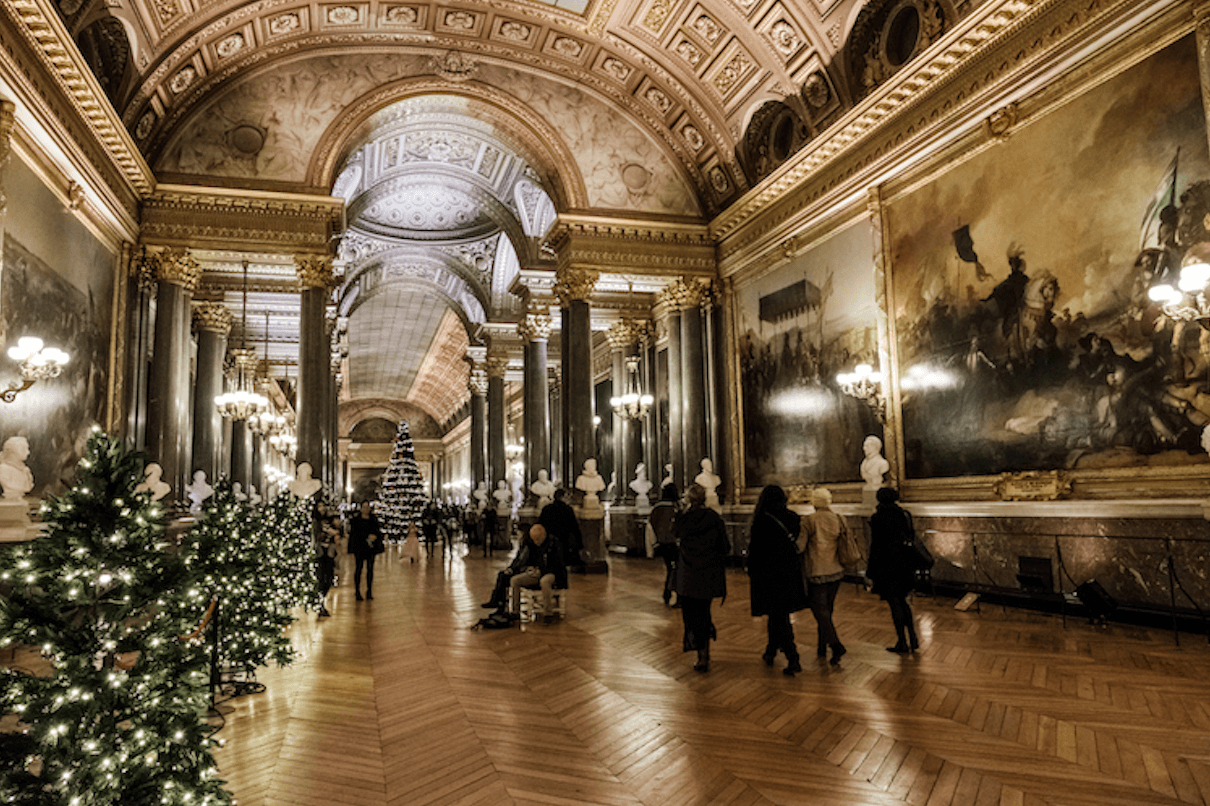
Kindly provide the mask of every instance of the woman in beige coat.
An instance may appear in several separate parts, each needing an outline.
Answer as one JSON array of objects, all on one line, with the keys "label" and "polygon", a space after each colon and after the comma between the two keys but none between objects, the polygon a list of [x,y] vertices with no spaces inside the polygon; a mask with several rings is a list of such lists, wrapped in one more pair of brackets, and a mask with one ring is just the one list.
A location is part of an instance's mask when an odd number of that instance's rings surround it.
[{"label": "woman in beige coat", "polygon": [[838,557],[838,542],[841,531],[847,529],[842,517],[831,510],[832,495],[826,488],[817,488],[811,496],[815,512],[803,518],[798,544],[804,558],[808,600],[817,623],[818,634],[817,657],[825,657],[827,648],[832,648],[831,665],[838,665],[846,650],[838,637],[833,621],[833,605],[845,571]]}]

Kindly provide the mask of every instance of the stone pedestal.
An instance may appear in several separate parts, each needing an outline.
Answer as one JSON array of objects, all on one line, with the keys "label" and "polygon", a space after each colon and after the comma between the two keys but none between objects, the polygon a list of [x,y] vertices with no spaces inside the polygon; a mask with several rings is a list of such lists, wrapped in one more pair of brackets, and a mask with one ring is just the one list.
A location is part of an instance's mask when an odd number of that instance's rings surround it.
[{"label": "stone pedestal", "polygon": [[577,508],[577,514],[583,538],[583,547],[581,553],[584,563],[584,573],[608,573],[608,565],[606,557],[604,522],[604,509],[589,509]]},{"label": "stone pedestal", "polygon": [[862,488],[862,499],[861,508],[858,514],[868,517],[874,513],[876,509],[877,504],[876,495],[878,489]]},{"label": "stone pedestal", "polygon": [[22,542],[32,539],[37,533],[29,518],[29,502],[23,499],[14,501],[10,500],[0,500],[0,542]]},{"label": "stone pedestal", "polygon": [[640,557],[645,556],[645,547],[639,527],[640,519],[635,507],[623,506],[612,506],[610,510],[610,542],[616,552],[617,547],[624,547],[626,555]]}]

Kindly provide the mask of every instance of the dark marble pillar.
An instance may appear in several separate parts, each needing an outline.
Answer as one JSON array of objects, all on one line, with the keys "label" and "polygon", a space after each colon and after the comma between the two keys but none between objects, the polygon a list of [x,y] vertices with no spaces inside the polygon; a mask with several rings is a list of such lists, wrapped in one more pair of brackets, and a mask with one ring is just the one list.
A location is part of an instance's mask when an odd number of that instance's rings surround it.
[{"label": "dark marble pillar", "polygon": [[566,358],[563,368],[563,390],[567,398],[565,426],[569,437],[569,452],[566,479],[571,485],[582,470],[585,459],[596,458],[595,438],[592,420],[594,414],[592,372],[592,338],[589,300],[598,278],[598,273],[589,269],[559,269],[556,284],[556,292],[560,298],[560,305],[567,310],[566,327],[562,335],[566,343]]},{"label": "dark marble pillar", "polygon": [[560,448],[564,431],[562,380],[558,368],[548,368],[547,387],[549,391],[551,419],[549,432],[553,443],[550,447],[551,470],[550,479],[558,486],[567,486],[564,468],[563,454]]},{"label": "dark marble pillar", "polygon": [[527,503],[532,504],[532,494],[528,493],[529,486],[537,479],[539,470],[551,471],[550,432],[550,400],[547,385],[548,368],[547,363],[548,340],[551,327],[550,316],[530,311],[518,326],[518,332],[524,342],[524,390],[523,432],[525,440],[525,487]]},{"label": "dark marble pillar", "polygon": [[124,399],[126,408],[125,435],[127,443],[135,450],[145,450],[148,409],[150,358],[153,354],[154,320],[152,305],[157,290],[153,259],[144,253],[131,260],[131,281],[127,284],[126,357],[126,382]]},{"label": "dark marble pillar", "polygon": [[325,397],[329,390],[330,354],[326,321],[326,306],[334,281],[331,258],[295,256],[299,284],[302,289],[299,340],[299,375],[296,400],[298,446],[296,456],[296,464],[310,463],[313,478],[323,478],[325,470],[324,438],[325,426]]},{"label": "dark marble pillar", "polygon": [[163,469],[162,478],[172,486],[172,494],[179,500],[185,500],[185,488],[192,480],[188,459],[192,434],[189,429],[191,401],[190,378],[190,351],[191,299],[200,279],[201,269],[186,251],[166,251],[153,256],[157,281],[155,343],[149,379],[146,449],[151,459],[159,463]]},{"label": "dark marble pillar", "polygon": [[[641,448],[643,459],[647,466],[648,476],[654,486],[649,498],[653,504],[658,498],[660,483],[664,476],[664,454],[659,443],[658,409],[654,403],[643,421]],[[642,393],[656,396],[656,355],[654,329],[653,323],[648,320],[640,334],[640,346],[639,350]]]},{"label": "dark marble pillar", "polygon": [[264,492],[264,472],[263,467],[267,456],[265,435],[258,433],[252,435],[251,460],[251,465],[249,479],[249,487],[255,487],[256,491],[263,496]]},{"label": "dark marble pillar", "polygon": [[697,475],[701,461],[705,457],[705,359],[701,310],[697,305],[682,310],[682,341],[681,346],[682,364],[682,411],[683,421],[682,434],[683,456],[685,467],[685,478],[687,482]]},{"label": "dark marble pillar", "polygon": [[[599,416],[612,416],[613,468],[602,468],[603,474],[608,477],[610,470],[617,473],[617,502],[625,502],[628,497],[628,473],[633,460],[627,453],[629,420],[614,411]],[[626,321],[619,321],[612,326],[606,335],[610,345],[611,375],[614,399],[619,399],[628,392],[625,358],[632,339],[630,323]]]},{"label": "dark marble pillar", "polygon": [[478,488],[479,484],[487,482],[487,468],[485,460],[486,406],[487,382],[483,370],[472,370],[470,382],[471,399],[470,404],[471,422],[470,445],[470,468],[472,491]]},{"label": "dark marble pillar", "polygon": [[221,460],[223,420],[214,403],[215,398],[223,392],[224,359],[227,351],[227,340],[232,324],[232,314],[223,304],[214,302],[203,302],[193,310],[194,322],[198,336],[194,401],[192,465],[191,471],[202,470],[210,480],[217,479],[224,468]]},{"label": "dark marble pillar", "polygon": [[564,486],[571,490],[576,474],[571,465],[571,439],[570,396],[566,384],[567,370],[570,360],[570,341],[568,337],[570,326],[570,310],[567,306],[568,302],[562,301],[560,309],[560,362],[559,366],[560,402],[560,427],[555,433],[558,440],[557,450]]},{"label": "dark marble pillar", "polygon": [[672,464],[672,479],[679,489],[684,490],[686,468],[683,450],[682,432],[683,420],[682,351],[681,314],[680,309],[670,308],[667,319],[668,334],[668,381],[669,431],[668,462]]},{"label": "dark marble pillar", "polygon": [[717,315],[718,311],[712,296],[708,295],[703,300],[702,311],[704,331],[705,377],[705,436],[706,442],[705,455],[710,457],[714,463],[716,471],[725,466],[726,452],[722,447],[720,413],[721,409],[719,395],[721,374],[719,361]]},{"label": "dark marble pillar", "polygon": [[505,449],[505,423],[506,419],[504,385],[508,360],[500,356],[489,356],[487,360],[487,439],[488,467],[490,475],[488,488],[493,491],[501,480],[507,481],[508,473]]},{"label": "dark marble pillar", "polygon": [[231,482],[239,482],[246,491],[250,482],[252,462],[252,439],[253,435],[247,424],[247,420],[235,420],[232,425],[231,464]]}]

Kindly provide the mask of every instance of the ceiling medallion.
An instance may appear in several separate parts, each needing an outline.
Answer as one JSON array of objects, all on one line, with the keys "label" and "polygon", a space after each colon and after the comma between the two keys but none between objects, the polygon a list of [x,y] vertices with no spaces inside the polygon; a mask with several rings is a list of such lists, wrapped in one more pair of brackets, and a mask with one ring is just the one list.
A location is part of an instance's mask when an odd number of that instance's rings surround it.
[{"label": "ceiling medallion", "polygon": [[470,57],[454,51],[448,51],[445,55],[439,58],[435,57],[430,60],[430,64],[436,73],[447,80],[458,82],[465,81],[471,78],[478,69],[478,63]]}]

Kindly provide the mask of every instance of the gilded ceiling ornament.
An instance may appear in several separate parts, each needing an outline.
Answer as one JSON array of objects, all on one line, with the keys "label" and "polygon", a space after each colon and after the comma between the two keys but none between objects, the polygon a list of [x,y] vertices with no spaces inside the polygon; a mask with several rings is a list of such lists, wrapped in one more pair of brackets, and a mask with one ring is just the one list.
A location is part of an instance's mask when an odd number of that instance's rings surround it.
[{"label": "gilded ceiling ornament", "polygon": [[156,120],[156,113],[152,110],[147,110],[140,119],[135,128],[135,137],[140,140],[144,139],[149,135]]},{"label": "gilded ceiling ornament", "polygon": [[504,379],[509,363],[508,358],[503,356],[492,356],[488,355],[485,364],[486,374],[489,379]]},{"label": "gilded ceiling ornament", "polygon": [[605,334],[612,350],[617,351],[623,350],[635,342],[635,336],[630,322],[626,320],[619,320],[611,325]]},{"label": "gilded ceiling ornament", "polygon": [[708,42],[713,45],[719,38],[722,32],[720,26],[708,15],[702,14],[693,21],[693,28]]},{"label": "gilded ceiling ornament", "polygon": [[159,281],[172,283],[183,287],[191,293],[197,289],[202,271],[200,266],[185,248],[180,250],[167,250],[149,257],[153,262],[155,276]]},{"label": "gilded ceiling ornament", "polygon": [[801,40],[797,32],[789,22],[783,19],[774,23],[769,30],[768,35],[776,50],[786,56],[792,55],[801,46]]},{"label": "gilded ceiling ornament", "polygon": [[470,57],[454,51],[449,51],[440,58],[435,57],[430,60],[430,64],[436,73],[446,80],[457,82],[465,81],[471,78],[478,69],[478,63]]},{"label": "gilded ceiling ornament", "polygon": [[650,30],[657,32],[662,28],[672,10],[672,4],[671,0],[654,0],[644,17],[643,25]]},{"label": "gilded ceiling ornament", "polygon": [[557,270],[554,288],[554,293],[561,306],[566,307],[573,301],[589,301],[599,278],[599,273],[594,270],[583,268],[564,267]]},{"label": "gilded ceiling ornament", "polygon": [[524,42],[528,40],[531,35],[532,31],[531,27],[522,23],[514,21],[506,21],[500,27],[499,32],[502,38],[519,42]]},{"label": "gilded ceiling ornament", "polygon": [[696,127],[692,125],[686,125],[681,130],[682,136],[688,145],[695,151],[700,150],[704,145],[704,138]]},{"label": "gilded ceiling ornament", "polygon": [[730,183],[723,169],[719,166],[715,164],[708,173],[711,184],[715,191],[720,194],[727,192],[730,187]]},{"label": "gilded ceiling ornament", "polygon": [[985,130],[989,136],[998,139],[1006,139],[1018,120],[1018,104],[1013,102],[992,113],[984,122]]},{"label": "gilded ceiling ornament", "polygon": [[193,310],[193,321],[196,328],[200,330],[214,331],[226,337],[230,332],[233,322],[233,316],[222,302],[205,301],[195,306]]},{"label": "gilded ceiling ornament", "polygon": [[161,22],[166,24],[177,16],[180,12],[180,7],[176,0],[154,0],[154,5]]},{"label": "gilded ceiling ornament", "polygon": [[178,94],[182,92],[192,84],[198,76],[195,68],[191,66],[186,66],[175,75],[171,80],[169,84],[169,88],[173,93]]},{"label": "gilded ceiling ornament", "polygon": [[419,18],[419,14],[416,7],[408,6],[392,6],[386,12],[385,17],[385,21],[392,24],[407,25],[413,25],[417,23]]},{"label": "gilded ceiling ornament", "polygon": [[662,113],[666,113],[671,107],[671,101],[663,91],[654,87],[649,87],[644,94],[645,99]]},{"label": "gilded ceiling ornament", "polygon": [[328,290],[336,287],[337,282],[333,272],[333,258],[326,256],[307,256],[295,255],[294,260],[299,284],[303,290],[312,289],[321,289]]},{"label": "gilded ceiling ornament", "polygon": [[674,310],[681,311],[700,306],[711,294],[711,286],[710,281],[697,278],[688,279],[681,277],[661,291],[661,300],[668,307]]},{"label": "gilded ceiling ornament", "polygon": [[82,185],[74,181],[70,181],[67,190],[68,202],[67,206],[70,211],[77,211],[82,207],[85,197],[85,190]]},{"label": "gilded ceiling ornament", "polygon": [[459,10],[447,11],[442,24],[446,27],[471,31],[475,28],[476,16],[468,12]]},{"label": "gilded ceiling ornament", "polygon": [[226,37],[219,42],[216,47],[216,53],[222,58],[227,58],[244,49],[246,43],[242,33],[235,33]]},{"label": "gilded ceiling ornament", "polygon": [[536,311],[532,311],[527,313],[517,326],[518,335],[525,341],[533,341],[548,340],[552,329],[552,321],[550,316]]},{"label": "gilded ceiling ornament", "polygon": [[733,57],[714,78],[712,82],[721,94],[726,95],[736,85],[752,63],[745,53],[736,53]]},{"label": "gilded ceiling ornament", "polygon": [[274,17],[269,23],[269,30],[274,35],[282,35],[301,28],[301,21],[298,14],[291,12]]},{"label": "gilded ceiling ornament", "polygon": [[617,58],[609,57],[604,60],[601,65],[603,71],[620,82],[624,82],[629,76],[632,70],[626,64]]},{"label": "gilded ceiling ornament", "polygon": [[360,15],[357,9],[351,6],[336,6],[330,7],[327,11],[327,21],[332,24],[343,25],[348,25],[357,23],[360,19]]}]

